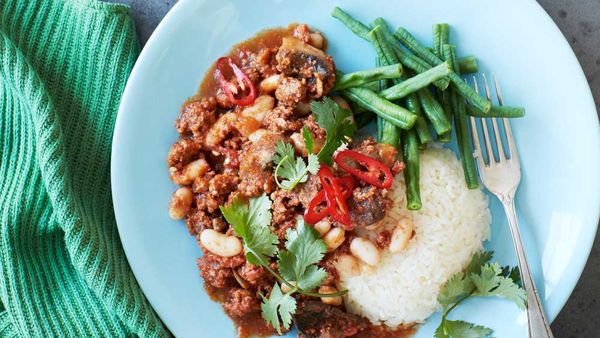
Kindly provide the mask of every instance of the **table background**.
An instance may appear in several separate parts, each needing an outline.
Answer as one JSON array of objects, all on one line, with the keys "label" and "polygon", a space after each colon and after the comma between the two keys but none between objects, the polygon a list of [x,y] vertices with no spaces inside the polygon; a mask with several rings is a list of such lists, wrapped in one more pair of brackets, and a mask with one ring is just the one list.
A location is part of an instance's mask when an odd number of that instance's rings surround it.
[{"label": "table background", "polygon": [[[600,0],[538,0],[541,5],[553,19],[566,37],[578,58],[591,87],[597,109],[600,114]],[[596,236],[595,243],[585,269],[572,295],[552,325],[553,332],[557,338],[570,337],[600,337],[600,271],[600,230]],[[110,2],[117,2],[129,4],[132,8],[140,41],[143,45],[163,17],[176,2],[175,0],[104,0]]]}]

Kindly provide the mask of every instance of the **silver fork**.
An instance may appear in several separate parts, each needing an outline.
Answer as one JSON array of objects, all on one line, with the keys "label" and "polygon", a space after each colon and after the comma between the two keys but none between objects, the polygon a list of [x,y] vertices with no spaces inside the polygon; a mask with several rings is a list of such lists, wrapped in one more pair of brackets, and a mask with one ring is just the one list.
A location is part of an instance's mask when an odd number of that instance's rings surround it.
[{"label": "silver fork", "polygon": [[[515,211],[514,199],[521,177],[520,163],[509,121],[505,118],[502,120],[508,145],[508,159],[505,154],[501,136],[496,118],[491,118],[492,125],[499,157],[496,162],[487,126],[486,119],[481,119],[485,147],[488,155],[488,163],[483,159],[476,120],[474,117],[470,117],[474,149],[474,155],[478,164],[479,174],[484,186],[500,200],[503,205],[509,224],[514,246],[516,250],[523,287],[527,294],[527,311],[528,333],[530,338],[554,338],[552,333],[539,298],[538,293],[529,268],[522,242]],[[493,78],[498,104],[503,106],[503,101],[495,74]],[[486,76],[483,74],[484,89],[488,100],[492,101],[492,97]],[[473,77],[475,90],[479,92],[477,77]]]}]

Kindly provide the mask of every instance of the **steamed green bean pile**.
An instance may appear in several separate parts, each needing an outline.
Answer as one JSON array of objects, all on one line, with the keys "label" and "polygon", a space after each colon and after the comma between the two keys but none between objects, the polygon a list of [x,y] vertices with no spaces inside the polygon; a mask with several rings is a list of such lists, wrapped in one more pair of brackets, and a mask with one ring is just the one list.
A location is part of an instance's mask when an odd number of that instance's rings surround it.
[{"label": "steamed green bean pile", "polygon": [[433,24],[432,43],[426,45],[421,43],[405,28],[399,26],[393,33],[383,18],[377,18],[368,25],[359,21],[338,7],[331,14],[355,34],[369,43],[377,55],[374,68],[345,74],[339,73],[334,90],[353,102],[356,108],[354,112],[357,123],[362,126],[376,118],[378,142],[393,145],[401,151],[406,167],[404,171],[408,210],[418,210],[422,206],[419,191],[419,151],[433,141],[450,143],[454,131],[467,187],[473,190],[479,186],[468,124],[468,116],[505,118],[524,117],[525,111],[521,107],[492,106],[490,101],[476,92],[462,79],[461,75],[478,72],[477,58],[473,56],[456,57],[456,47],[449,42],[450,27],[447,23]]}]

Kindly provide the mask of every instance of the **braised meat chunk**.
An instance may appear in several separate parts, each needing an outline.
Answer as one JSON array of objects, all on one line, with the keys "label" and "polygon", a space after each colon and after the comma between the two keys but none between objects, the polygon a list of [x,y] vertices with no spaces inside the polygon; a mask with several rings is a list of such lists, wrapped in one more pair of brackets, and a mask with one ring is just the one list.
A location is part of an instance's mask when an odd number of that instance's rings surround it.
[{"label": "braised meat chunk", "polygon": [[304,301],[299,304],[296,313],[294,317],[296,325],[300,333],[299,337],[312,338],[334,338],[349,337],[355,335],[367,327],[368,323],[366,319],[343,311],[339,308],[316,301]]},{"label": "braised meat chunk", "polygon": [[311,97],[319,98],[328,93],[333,87],[335,83],[335,67],[332,58],[328,56],[321,50],[310,45],[295,37],[284,37],[280,48],[276,56],[277,62],[277,69],[285,75],[295,77],[307,79],[308,85],[308,91]]}]

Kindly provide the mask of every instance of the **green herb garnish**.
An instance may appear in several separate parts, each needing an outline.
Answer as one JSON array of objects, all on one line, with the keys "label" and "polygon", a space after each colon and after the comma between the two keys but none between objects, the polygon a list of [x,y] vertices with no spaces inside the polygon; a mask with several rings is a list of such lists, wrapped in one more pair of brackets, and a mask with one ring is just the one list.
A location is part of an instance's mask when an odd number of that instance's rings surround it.
[{"label": "green herb garnish", "polygon": [[[236,198],[231,205],[221,206],[221,210],[226,220],[232,225],[237,236],[242,238],[247,260],[252,264],[263,267],[276,277],[278,281],[274,285],[269,297],[260,294],[263,301],[261,308],[263,318],[269,323],[281,334],[281,326],[288,330],[291,325],[291,316],[296,312],[296,300],[291,296],[295,293],[299,293],[313,297],[334,297],[346,294],[346,290],[329,294],[322,294],[310,291],[319,287],[327,276],[327,272],[316,265],[323,257],[327,250],[327,246],[321,238],[316,230],[299,218],[295,229],[288,229],[286,236],[285,250],[278,251],[278,237],[271,231],[271,201],[264,193],[261,197],[249,199],[249,204],[243,204]],[[269,258],[274,257],[277,253],[279,272],[271,268]],[[282,292],[280,284],[290,290],[286,293]]]},{"label": "green herb garnish", "polygon": [[242,204],[238,198],[234,199],[231,205],[220,207],[222,213],[228,223],[232,225],[236,235],[243,239],[244,247],[246,258],[251,264],[264,266],[268,264],[268,258],[276,254],[278,250],[277,246],[279,242],[277,236],[270,230],[271,218],[271,201],[264,193],[261,197],[250,199],[249,204]]},{"label": "green herb garnish", "polygon": [[[308,173],[316,174],[319,169],[319,164],[317,156],[311,153],[308,155],[307,164],[302,157],[295,157],[294,147],[291,144],[280,141],[278,141],[276,145],[276,153],[273,159],[276,166],[275,171],[275,179],[279,187],[285,190],[292,190],[297,184],[305,182],[308,180]],[[277,177],[285,178],[280,182]]]},{"label": "green herb garnish", "polygon": [[443,307],[442,321],[435,332],[435,338],[484,338],[489,336],[493,333],[493,329],[463,321],[448,320],[448,315],[465,300],[474,296],[495,296],[505,298],[512,301],[521,308],[525,308],[526,293],[520,286],[518,268],[501,267],[498,263],[488,263],[494,253],[485,251],[475,254],[465,272],[460,272],[453,275],[446,283],[438,296],[438,301]]},{"label": "green herb garnish", "polygon": [[322,128],[326,130],[326,139],[324,144],[318,154],[319,161],[332,166],[332,155],[343,143],[348,141],[348,138],[352,136],[357,129],[356,125],[352,119],[352,114],[350,111],[343,109],[334,101],[328,97],[324,97],[322,101],[315,101],[311,103],[311,108],[314,117],[318,125]]}]

